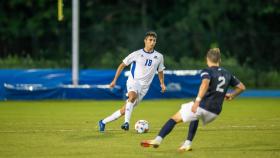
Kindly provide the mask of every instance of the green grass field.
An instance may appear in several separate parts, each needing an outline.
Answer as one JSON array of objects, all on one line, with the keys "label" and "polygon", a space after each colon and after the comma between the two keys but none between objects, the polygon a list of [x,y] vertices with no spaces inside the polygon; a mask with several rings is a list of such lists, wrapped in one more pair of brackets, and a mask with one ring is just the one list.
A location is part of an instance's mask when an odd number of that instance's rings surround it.
[{"label": "green grass field", "polygon": [[20,101],[16,102],[12,101],[0,102],[0,158],[19,158],[80,157],[84,158],[87,157],[109,158],[113,157],[130,158],[164,158],[168,157],[172,158],[177,157],[202,158],[206,157],[221,158],[233,157],[236,158],[275,158],[280,157],[280,99],[272,99],[268,98],[258,99],[239,99],[229,102],[225,102],[222,114],[212,123],[206,126],[200,125],[195,139],[193,145],[193,152],[178,153],[177,150],[186,137],[188,124],[179,124],[174,129],[166,138],[158,149],[148,148],[142,148],[139,144],[142,139],[150,139],[157,135],[158,131],[171,115],[178,111],[181,104],[190,100],[166,100],[144,101],[134,110],[131,121],[133,126],[136,121],[140,119],[148,120],[150,124],[150,129],[149,133],[143,134],[136,134],[133,128],[128,132],[124,132],[120,128],[123,118],[107,125],[105,133],[99,133],[97,129],[97,122],[102,118],[112,113],[123,104],[123,101],[34,101],[26,102]]}]

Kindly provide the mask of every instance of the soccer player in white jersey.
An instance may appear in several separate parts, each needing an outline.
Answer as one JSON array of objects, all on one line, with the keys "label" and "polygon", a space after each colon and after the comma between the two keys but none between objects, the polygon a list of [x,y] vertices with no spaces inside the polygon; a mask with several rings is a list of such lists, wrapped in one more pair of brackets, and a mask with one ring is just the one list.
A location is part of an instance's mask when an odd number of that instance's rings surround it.
[{"label": "soccer player in white jersey", "polygon": [[[197,129],[198,125],[198,120],[201,119],[203,124],[207,124],[213,121],[221,112],[224,99],[231,100],[237,96],[246,89],[245,88],[244,84],[240,81],[228,71],[222,67],[220,67],[221,56],[219,48],[213,48],[208,51],[206,56],[208,68],[202,70],[201,75],[201,83],[197,97],[195,100],[185,104],[182,104],[181,109],[171,117],[161,129],[158,135],[155,139],[149,140],[143,140],[140,144],[144,147],[148,147],[152,146],[155,148],[159,147],[163,139],[170,133],[177,123],[184,122],[190,122],[188,137],[185,141],[183,145],[179,149],[179,151],[192,151],[191,145]],[[228,93],[227,91],[230,86],[235,88],[232,92]]]},{"label": "soccer player in white jersey", "polygon": [[163,94],[166,89],[164,82],[164,77],[163,70],[165,69],[163,55],[155,50],[154,49],[156,43],[157,35],[154,31],[150,31],[146,33],[144,40],[144,48],[133,52],[127,56],[119,66],[116,72],[115,76],[113,80],[110,84],[110,87],[113,88],[116,84],[118,78],[122,71],[126,66],[131,65],[130,72],[127,82],[126,87],[127,85],[127,92],[128,98],[124,106],[119,109],[112,114],[105,118],[99,121],[99,131],[104,133],[106,124],[115,120],[119,118],[125,114],[124,123],[121,127],[123,130],[128,131],[129,129],[129,123],[132,112],[135,106],[139,104],[139,103],[143,98],[146,94],[155,75],[157,71],[160,83],[161,91]]}]

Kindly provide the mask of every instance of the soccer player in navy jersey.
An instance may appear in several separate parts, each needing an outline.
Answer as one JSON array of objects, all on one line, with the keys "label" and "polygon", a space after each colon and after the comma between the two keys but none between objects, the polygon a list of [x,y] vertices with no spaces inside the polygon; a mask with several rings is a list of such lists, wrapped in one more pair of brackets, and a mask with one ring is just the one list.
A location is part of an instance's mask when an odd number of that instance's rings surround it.
[{"label": "soccer player in navy jersey", "polygon": [[155,75],[157,71],[158,73],[162,94],[166,89],[164,82],[164,77],[163,70],[165,69],[163,55],[155,50],[154,49],[156,43],[157,35],[154,31],[150,31],[146,33],[144,40],[144,48],[133,52],[127,56],[119,66],[117,70],[114,78],[110,85],[112,89],[115,85],[117,80],[122,71],[126,66],[131,65],[130,73],[127,82],[127,92],[128,98],[125,104],[119,109],[110,115],[103,119],[99,121],[98,126],[99,124],[99,131],[104,133],[106,124],[115,120],[119,118],[125,114],[124,124],[120,127],[127,132],[129,129],[129,123],[132,112],[135,106],[139,104],[139,103],[143,98],[146,94]]},{"label": "soccer player in navy jersey", "polygon": [[[233,99],[246,89],[245,88],[244,84],[240,81],[228,71],[220,66],[221,56],[219,48],[213,48],[208,51],[206,57],[208,68],[202,70],[201,75],[201,79],[202,79],[198,94],[195,100],[188,103],[182,104],[181,109],[167,121],[165,125],[161,129],[158,135],[155,139],[149,140],[143,140],[140,146],[147,147],[153,146],[155,148],[159,147],[160,144],[165,137],[165,136],[169,134],[176,124],[182,122],[190,122],[188,136],[184,143],[178,150],[181,151],[191,151],[192,149],[191,145],[197,129],[198,125],[198,120],[201,119],[204,125],[209,123],[213,121],[221,112],[224,99],[229,100]],[[229,93],[226,92],[230,86],[234,87],[233,91]]]}]

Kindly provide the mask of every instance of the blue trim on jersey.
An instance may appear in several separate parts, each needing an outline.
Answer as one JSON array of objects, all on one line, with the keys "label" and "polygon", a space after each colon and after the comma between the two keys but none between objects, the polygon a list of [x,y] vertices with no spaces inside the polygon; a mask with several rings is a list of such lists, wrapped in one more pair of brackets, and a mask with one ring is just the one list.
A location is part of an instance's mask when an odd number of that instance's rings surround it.
[{"label": "blue trim on jersey", "polygon": [[145,48],[141,49],[146,53],[150,54],[154,53],[154,48],[152,52],[147,52],[143,49]]},{"label": "blue trim on jersey", "polygon": [[134,74],[136,66],[136,62],[134,61],[132,62],[131,71],[132,76],[134,79]]}]

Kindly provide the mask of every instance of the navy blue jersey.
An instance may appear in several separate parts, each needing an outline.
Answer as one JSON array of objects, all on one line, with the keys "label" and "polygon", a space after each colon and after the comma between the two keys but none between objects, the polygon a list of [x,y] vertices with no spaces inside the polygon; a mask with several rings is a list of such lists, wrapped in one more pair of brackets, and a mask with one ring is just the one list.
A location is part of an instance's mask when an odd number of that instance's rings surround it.
[{"label": "navy blue jersey", "polygon": [[205,95],[202,99],[199,106],[204,109],[213,113],[218,114],[221,112],[224,99],[226,93],[229,87],[230,86],[234,87],[240,83],[240,81],[228,71],[225,69],[221,67],[212,67],[202,70],[201,75],[201,79],[209,79],[210,81],[208,89]]}]

